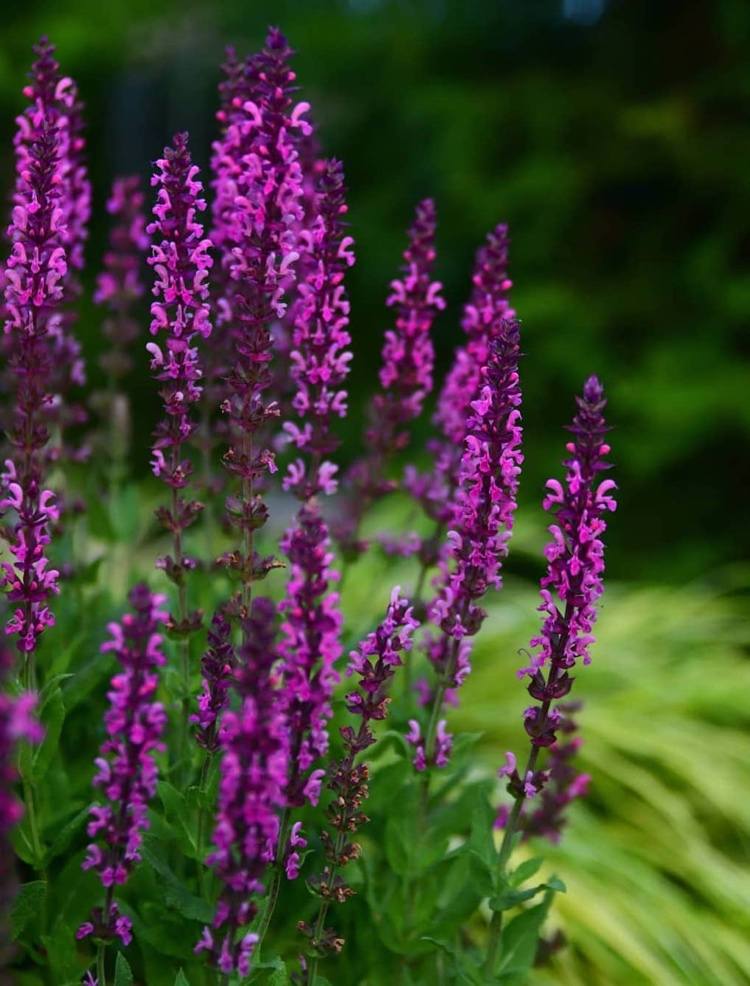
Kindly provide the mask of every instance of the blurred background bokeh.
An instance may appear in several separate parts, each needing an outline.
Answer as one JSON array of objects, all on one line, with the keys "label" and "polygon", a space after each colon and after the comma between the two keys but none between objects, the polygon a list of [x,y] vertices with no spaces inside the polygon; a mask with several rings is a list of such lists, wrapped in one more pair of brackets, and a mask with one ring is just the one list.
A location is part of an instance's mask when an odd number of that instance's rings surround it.
[{"label": "blurred background bokeh", "polygon": [[[524,701],[511,669],[533,623],[533,583],[543,531],[537,505],[545,477],[557,469],[572,394],[587,374],[598,371],[608,388],[621,505],[607,540],[613,589],[604,608],[595,668],[580,690],[587,699],[585,764],[595,776],[590,803],[578,809],[558,862],[573,891],[560,907],[572,945],[539,983],[723,985],[750,983],[750,783],[750,669],[747,648],[749,434],[750,208],[750,4],[742,0],[216,0],[204,4],[182,0],[40,0],[5,5],[0,50],[0,179],[10,187],[12,128],[33,40],[45,33],[56,43],[64,71],[76,77],[88,108],[90,158],[97,202],[87,274],[93,280],[107,231],[102,206],[113,174],[136,171],[144,177],[172,131],[189,129],[198,163],[206,165],[215,128],[216,83],[226,43],[243,53],[259,46],[268,22],[279,23],[298,51],[299,81],[318,121],[325,150],[345,161],[358,262],[350,278],[355,359],[345,455],[355,447],[387,316],[383,303],[415,201],[430,193],[439,209],[439,269],[450,303],[435,329],[441,369],[450,360],[475,248],[496,221],[511,223],[514,303],[523,321],[526,452],[520,531],[507,597],[494,611],[463,713],[464,726],[486,730],[488,763],[520,735],[517,717]],[[153,386],[143,374],[134,464],[146,474],[148,434],[156,414]],[[95,383],[99,319],[89,305],[80,327]],[[362,570],[362,606],[372,578],[384,578],[373,562]],[[352,608],[358,591],[355,577],[348,591]]]}]

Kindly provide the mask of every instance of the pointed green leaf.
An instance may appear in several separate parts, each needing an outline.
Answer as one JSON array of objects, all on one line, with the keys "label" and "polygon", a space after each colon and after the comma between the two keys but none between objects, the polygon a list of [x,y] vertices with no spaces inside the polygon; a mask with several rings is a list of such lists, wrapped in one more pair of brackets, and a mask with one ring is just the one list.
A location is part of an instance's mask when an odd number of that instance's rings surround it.
[{"label": "pointed green leaf", "polygon": [[190,986],[189,981],[181,967],[175,979],[174,986]]},{"label": "pointed green leaf", "polygon": [[133,982],[133,975],[128,962],[122,953],[118,951],[115,966],[115,971],[114,986],[132,986]]},{"label": "pointed green leaf", "polygon": [[10,927],[11,937],[14,941],[19,937],[33,917],[40,912],[47,894],[47,885],[45,881],[33,881],[20,886],[10,911]]}]

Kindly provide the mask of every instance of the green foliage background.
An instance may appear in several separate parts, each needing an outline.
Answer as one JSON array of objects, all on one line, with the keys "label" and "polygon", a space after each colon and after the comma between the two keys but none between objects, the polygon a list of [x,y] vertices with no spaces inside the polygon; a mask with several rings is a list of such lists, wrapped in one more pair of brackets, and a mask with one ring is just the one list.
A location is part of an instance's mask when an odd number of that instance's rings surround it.
[{"label": "green foliage background", "polygon": [[[572,944],[533,982],[577,986],[741,986],[750,980],[750,808],[750,667],[747,655],[748,541],[748,317],[750,313],[750,136],[746,108],[750,92],[750,7],[742,0],[604,2],[600,0],[272,0],[219,2],[47,0],[6,9],[0,51],[0,166],[6,188],[10,178],[10,141],[31,42],[43,32],[56,42],[65,70],[76,76],[89,107],[92,167],[99,209],[90,247],[91,278],[103,245],[102,204],[113,173],[134,170],[144,175],[174,129],[189,128],[201,162],[207,162],[219,64],[224,43],[257,48],[267,22],[279,22],[299,51],[299,78],[316,111],[326,150],[345,161],[359,262],[351,278],[356,363],[345,453],[353,452],[387,315],[382,304],[415,200],[434,194],[440,213],[439,268],[451,304],[436,328],[441,367],[450,359],[474,250],[489,228],[502,218],[511,222],[516,306],[524,322],[526,455],[520,534],[515,538],[507,589],[490,613],[456,725],[483,733],[477,769],[493,770],[506,748],[519,748],[524,694],[513,673],[535,623],[534,587],[543,539],[538,501],[544,478],[559,467],[561,426],[569,414],[572,391],[595,369],[608,386],[621,505],[609,535],[609,584],[593,666],[578,677],[577,695],[585,699],[583,764],[594,776],[591,798],[575,810],[568,834],[550,861],[569,887],[554,909]],[[83,637],[72,633],[54,660],[80,670],[93,660],[103,627],[133,566],[149,572],[152,544],[142,556],[125,556],[94,579]],[[367,630],[383,607],[388,576],[376,558],[352,570],[345,589],[353,630]],[[136,473],[147,473],[145,449],[157,409],[146,373],[133,381],[139,417],[132,462]],[[60,753],[94,745],[98,711],[66,721]],[[81,325],[92,368],[100,345],[96,315],[88,310]],[[76,686],[97,711],[103,703],[103,681],[92,673]],[[88,774],[70,787],[84,807]],[[50,816],[51,834],[71,821]],[[70,858],[71,880],[81,853]]]}]

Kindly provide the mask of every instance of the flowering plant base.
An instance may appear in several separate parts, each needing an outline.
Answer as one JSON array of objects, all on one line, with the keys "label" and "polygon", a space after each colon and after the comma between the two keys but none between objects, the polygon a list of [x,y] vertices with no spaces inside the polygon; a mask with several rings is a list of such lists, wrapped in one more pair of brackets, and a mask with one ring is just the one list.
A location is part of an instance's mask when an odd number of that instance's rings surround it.
[{"label": "flowering plant base", "polygon": [[[520,359],[524,334],[510,300],[508,228],[498,224],[478,252],[455,358],[431,412],[429,402],[435,373],[431,326],[446,306],[435,277],[437,208],[430,199],[418,203],[399,274],[391,284],[382,360],[363,429],[363,451],[346,469],[337,462],[337,422],[348,413],[347,377],[358,343],[345,277],[355,260],[342,162],[322,157],[285,37],[272,28],[260,53],[226,63],[210,174],[200,177],[186,133],[173,136],[154,165],[152,222],[145,223],[145,193],[133,175],[115,179],[108,207],[114,223],[93,299],[101,307],[109,388],[74,415],[70,386],[84,382],[74,320],[90,208],[81,103],[46,42],[40,43],[15,144],[17,172],[4,275],[6,351],[13,387],[2,409],[5,440],[2,492],[7,641],[0,653],[0,791],[2,982],[23,984],[348,984],[519,983],[562,942],[544,928],[561,883],[530,851],[531,840],[561,838],[569,804],[586,793],[590,778],[576,771],[578,707],[570,698],[576,666],[588,664],[604,570],[605,517],[614,507],[603,385],[592,375],[576,399],[562,480],[550,479],[543,507],[551,516],[538,631],[521,674],[533,704],[518,716],[518,747],[492,772],[476,754],[476,740],[451,725],[488,611],[500,602],[524,461]],[[146,348],[161,415],[154,422],[150,485],[127,477],[132,345]],[[418,529],[387,529],[368,536],[368,512],[390,499],[410,500]],[[364,609],[346,604],[351,579],[376,556],[391,575]],[[434,436],[404,469],[413,420],[431,413]],[[267,520],[286,497],[288,526],[281,536]],[[83,447],[92,451],[85,477],[74,467]],[[153,296],[149,317],[140,308],[149,279]]]}]

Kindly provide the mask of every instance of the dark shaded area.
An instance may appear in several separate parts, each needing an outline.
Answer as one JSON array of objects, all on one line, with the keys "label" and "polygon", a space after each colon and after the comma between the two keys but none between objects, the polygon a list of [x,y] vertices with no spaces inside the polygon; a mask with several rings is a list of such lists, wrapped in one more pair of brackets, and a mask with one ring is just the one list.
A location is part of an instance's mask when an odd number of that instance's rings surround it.
[{"label": "dark shaded area", "polygon": [[[75,0],[13,5],[5,12],[0,72],[3,183],[10,180],[10,140],[32,41],[44,31],[56,42],[65,71],[76,76],[88,105],[92,168],[99,208],[89,252],[92,280],[105,235],[102,206],[111,176],[133,169],[147,176],[149,164],[175,129],[189,128],[199,162],[207,162],[222,46],[232,40],[242,52],[260,44],[267,21],[279,22],[297,48],[300,80],[315,111],[327,151],[345,160],[359,260],[350,280],[356,357],[346,443],[352,448],[388,316],[382,305],[415,200],[427,193],[436,196],[439,212],[439,269],[451,305],[436,326],[441,368],[450,359],[475,247],[498,219],[511,223],[515,304],[524,321],[524,370],[527,466],[523,505],[531,508],[560,456],[560,427],[571,413],[572,393],[589,373],[597,370],[610,392],[621,509],[611,528],[611,570],[619,576],[687,578],[747,554],[749,525],[741,522],[750,477],[747,325],[750,312],[750,200],[748,106],[750,7],[742,0],[609,2],[602,0],[314,0],[205,4]],[[136,383],[142,444],[139,467],[147,469],[146,442],[155,413],[152,384],[145,373]],[[99,345],[97,315],[88,308],[82,329],[92,362]]]}]

